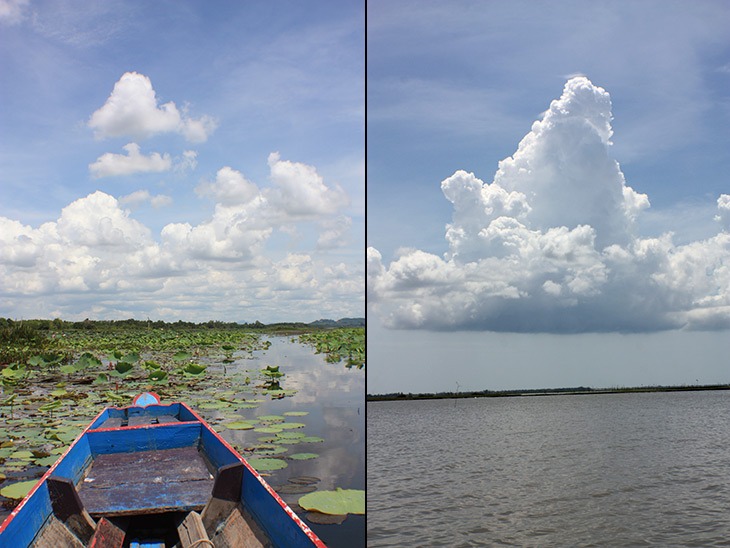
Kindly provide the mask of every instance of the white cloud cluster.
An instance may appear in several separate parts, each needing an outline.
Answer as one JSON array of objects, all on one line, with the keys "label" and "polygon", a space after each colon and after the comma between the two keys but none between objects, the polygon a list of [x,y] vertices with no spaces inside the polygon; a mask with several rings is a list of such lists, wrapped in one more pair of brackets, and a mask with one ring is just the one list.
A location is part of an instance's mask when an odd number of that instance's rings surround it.
[{"label": "white cloud cluster", "polygon": [[[199,319],[199,311],[204,309],[210,318],[252,319],[281,319],[283,310],[288,318],[325,314],[337,316],[361,314],[363,273],[321,250],[336,247],[334,232],[344,239],[351,223],[333,203],[345,203],[340,187],[326,187],[312,166],[282,161],[291,172],[300,175],[300,187],[313,190],[306,203],[292,213],[280,199],[281,186],[261,188],[230,167],[220,169],[214,181],[201,184],[197,191],[217,201],[212,217],[196,225],[187,222],[167,223],[156,240],[148,228],[133,218],[127,209],[148,202],[155,208],[170,204],[172,198],[162,195],[153,196],[146,190],[139,190],[118,199],[99,190],[66,206],[57,220],[34,228],[0,216],[0,293],[5,310],[22,309],[23,300],[33,301],[33,317],[71,317],[64,307],[67,300],[72,310],[89,300],[83,316],[138,317],[142,310],[154,317]],[[265,246],[275,231],[294,231],[315,232],[309,247],[292,248],[284,257]],[[281,159],[269,163],[273,174]],[[286,184],[296,185],[296,174]],[[259,311],[252,318],[248,309]],[[326,245],[315,245],[317,239],[324,241]]]},{"label": "white cloud cluster", "polygon": [[610,158],[611,104],[608,93],[582,76],[568,80],[561,97],[553,102],[520,143],[514,155],[502,161],[490,185],[461,170],[441,183],[445,197],[454,204],[453,219],[445,231],[449,249],[444,258],[417,250],[402,250],[399,257],[386,267],[378,250],[368,249],[368,300],[389,325],[402,328],[461,329],[526,332],[559,332],[650,331],[674,328],[717,329],[730,328],[730,234],[727,230],[730,217],[730,199],[726,194],[718,200],[720,222],[726,230],[711,239],[682,246],[673,245],[670,233],[655,239],[638,239],[634,223],[640,212],[650,206],[647,196],[627,186],[617,161]]},{"label": "white cloud cluster", "polygon": [[161,156],[158,152],[154,152],[147,156],[140,153],[140,147],[135,143],[129,143],[123,147],[127,154],[121,154],[105,153],[93,163],[89,165],[89,170],[92,176],[96,178],[111,176],[125,175],[129,175],[137,173],[158,172],[168,171],[172,165],[172,161],[168,153]]},{"label": "white cloud cluster", "polygon": [[138,139],[143,139],[159,134],[172,132],[182,134],[188,141],[196,143],[205,142],[210,134],[216,129],[217,125],[213,118],[206,116],[196,119],[189,117],[183,108],[182,114],[172,101],[159,105],[157,97],[150,80],[147,76],[132,71],[123,75],[115,85],[105,104],[91,115],[88,124],[94,131],[96,138],[132,136]]}]

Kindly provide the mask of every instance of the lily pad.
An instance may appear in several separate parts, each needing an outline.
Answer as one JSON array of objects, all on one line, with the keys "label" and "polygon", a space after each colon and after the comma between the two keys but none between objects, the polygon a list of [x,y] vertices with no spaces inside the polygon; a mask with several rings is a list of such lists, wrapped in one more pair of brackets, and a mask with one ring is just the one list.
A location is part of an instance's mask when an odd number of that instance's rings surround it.
[{"label": "lily pad", "polygon": [[262,433],[280,433],[281,429],[274,427],[256,427],[254,431]]},{"label": "lily pad", "polygon": [[302,428],[306,426],[304,423],[293,423],[295,422],[288,423],[284,422],[286,423],[282,423],[275,425],[278,427],[284,429],[295,429]]},{"label": "lily pad", "polygon": [[319,457],[319,455],[314,453],[297,453],[289,456],[289,458],[296,460],[306,460],[313,459]]},{"label": "lily pad", "polygon": [[261,421],[270,422],[283,422],[285,419],[285,417],[278,415],[264,415],[257,418]]},{"label": "lily pad", "polygon": [[314,436],[305,436],[305,437],[299,439],[302,443],[317,443],[322,442],[325,440],[323,438]]},{"label": "lily pad", "polygon": [[54,464],[58,458],[57,456],[48,456],[48,457],[37,459],[33,462],[37,465],[40,466],[50,466]]},{"label": "lily pad", "polygon": [[283,415],[290,416],[304,416],[308,414],[310,412],[304,411],[287,411],[289,412],[284,412]]},{"label": "lily pad", "polygon": [[285,485],[273,486],[273,488],[277,493],[282,494],[303,494],[310,493],[316,491],[316,487],[312,485],[283,484]]},{"label": "lily pad", "polygon": [[31,490],[37,482],[37,480],[31,480],[29,481],[19,482],[7,486],[0,490],[0,495],[5,496],[5,497],[18,500],[24,498]]},{"label": "lily pad", "polygon": [[244,430],[253,429],[254,425],[248,422],[244,421],[236,421],[226,424],[225,426],[230,429],[235,430]]},{"label": "lily pad", "polygon": [[302,438],[306,437],[303,433],[297,432],[278,432],[277,437],[285,439],[291,439]]},{"label": "lily pad", "polygon": [[361,490],[336,488],[336,491],[317,491],[303,496],[299,498],[298,502],[301,507],[307,510],[312,510],[331,515],[358,514],[365,514],[365,491]]},{"label": "lily pad", "polygon": [[247,461],[255,470],[260,471],[268,471],[281,469],[285,468],[287,464],[285,460],[274,458],[264,458],[255,458],[247,459]]}]

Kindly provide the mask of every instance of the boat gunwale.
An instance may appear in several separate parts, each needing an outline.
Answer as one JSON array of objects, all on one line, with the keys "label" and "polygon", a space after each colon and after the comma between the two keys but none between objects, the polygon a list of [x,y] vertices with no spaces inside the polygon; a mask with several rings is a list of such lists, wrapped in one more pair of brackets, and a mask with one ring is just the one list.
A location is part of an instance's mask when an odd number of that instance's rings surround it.
[{"label": "boat gunwale", "polygon": [[[121,407],[108,406],[101,410],[89,423],[37,482],[19,504],[0,525],[0,536],[5,531],[12,521],[25,506],[40,487],[55,470],[82,438],[91,432],[105,433],[114,431],[155,428],[162,426],[181,426],[199,424],[217,439],[236,459],[242,463],[268,493],[317,548],[328,548],[311,529],[271,487],[255,469],[194,410],[185,403],[180,401],[167,404],[153,404],[164,406],[173,406],[178,404],[194,416],[196,420],[190,421],[183,421],[104,428],[91,428],[102,416],[106,412],[112,409],[120,411],[149,407],[132,405]],[[239,503],[244,504],[243,497]]]}]

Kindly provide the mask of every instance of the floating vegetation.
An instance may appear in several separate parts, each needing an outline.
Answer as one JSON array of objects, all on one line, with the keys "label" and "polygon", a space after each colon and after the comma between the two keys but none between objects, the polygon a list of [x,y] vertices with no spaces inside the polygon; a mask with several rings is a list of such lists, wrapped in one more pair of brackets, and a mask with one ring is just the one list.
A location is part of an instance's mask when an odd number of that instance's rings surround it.
[{"label": "floating vegetation", "polygon": [[287,462],[284,460],[276,458],[270,458],[262,457],[260,458],[255,458],[247,459],[247,461],[255,470],[259,471],[270,471],[282,469],[287,466]]},{"label": "floating vegetation", "polygon": [[[64,333],[55,333],[51,344],[37,346],[35,352],[21,353],[22,358],[0,366],[0,502],[8,510],[28,493],[46,470],[52,465],[104,406],[129,406],[134,396],[146,390],[156,391],[165,402],[184,401],[198,410],[204,418],[232,444],[247,455],[248,462],[259,472],[272,472],[285,469],[288,463],[316,459],[319,454],[303,451],[289,455],[294,444],[323,442],[323,438],[306,435],[306,422],[307,411],[288,411],[254,417],[255,409],[262,403],[291,398],[298,392],[287,384],[287,374],[282,365],[268,365],[263,368],[241,370],[241,361],[233,371],[227,364],[269,347],[271,343],[254,334],[221,330],[180,331],[171,329],[131,330],[120,332],[77,329]],[[282,488],[282,493],[305,494],[315,490],[319,478],[291,478]]]},{"label": "floating vegetation", "polygon": [[338,363],[344,359],[347,368],[355,367],[361,370],[365,365],[365,328],[342,328],[326,331],[299,335],[299,341],[316,347],[316,352],[326,354],[326,360],[331,363]]},{"label": "floating vegetation", "polygon": [[298,502],[301,507],[307,510],[313,510],[325,514],[335,515],[354,514],[365,514],[365,494],[364,490],[347,489],[336,488],[335,491],[317,491],[300,497]]}]

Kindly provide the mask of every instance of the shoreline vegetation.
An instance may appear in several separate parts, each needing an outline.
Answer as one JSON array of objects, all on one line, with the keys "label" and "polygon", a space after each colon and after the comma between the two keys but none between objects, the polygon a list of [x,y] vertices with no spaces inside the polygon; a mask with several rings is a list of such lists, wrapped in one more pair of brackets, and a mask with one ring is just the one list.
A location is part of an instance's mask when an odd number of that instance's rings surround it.
[{"label": "shoreline vegetation", "polygon": [[385,401],[398,401],[471,398],[499,397],[548,396],[565,395],[589,395],[654,392],[698,391],[717,390],[730,390],[730,384],[712,384],[708,385],[661,385],[630,387],[596,388],[584,387],[556,388],[538,389],[492,390],[465,392],[415,393],[407,393],[367,394],[366,402]]}]

